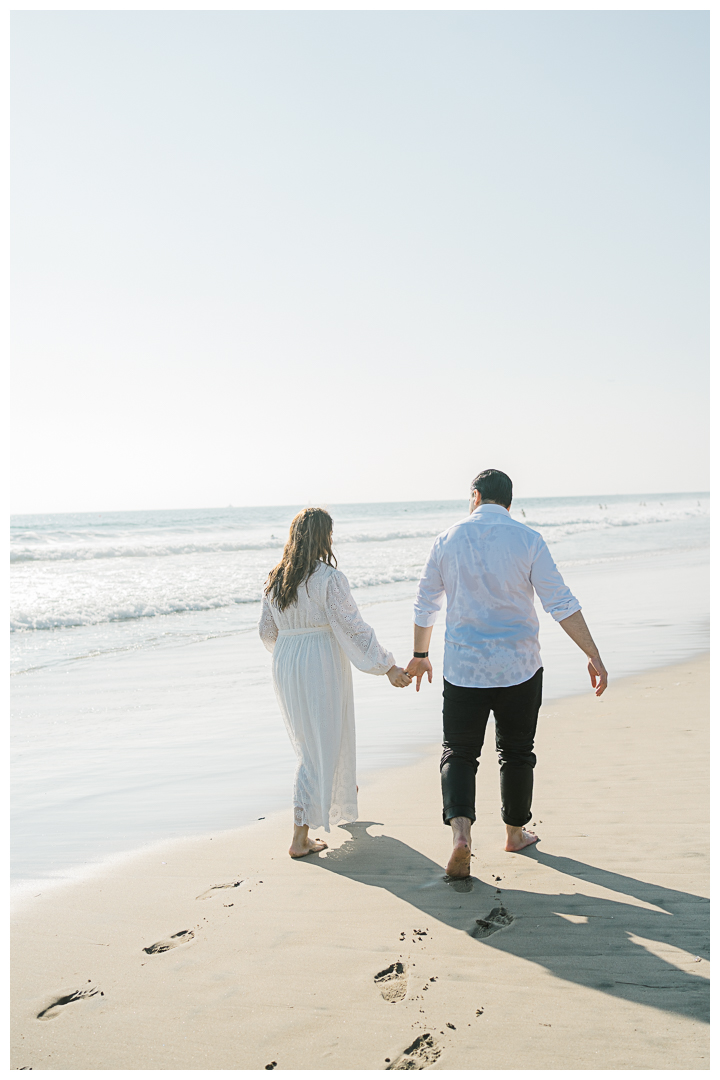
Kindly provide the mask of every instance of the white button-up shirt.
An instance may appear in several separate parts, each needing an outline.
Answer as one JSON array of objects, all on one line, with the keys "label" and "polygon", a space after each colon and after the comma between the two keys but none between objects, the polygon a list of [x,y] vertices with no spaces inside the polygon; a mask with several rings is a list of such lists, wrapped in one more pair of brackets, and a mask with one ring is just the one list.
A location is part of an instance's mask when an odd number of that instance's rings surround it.
[{"label": "white button-up shirt", "polygon": [[420,580],[414,611],[417,626],[432,626],[441,607],[443,594],[447,596],[444,675],[448,682],[465,687],[501,687],[519,684],[531,678],[541,666],[538,632],[539,624],[534,605],[533,589],[547,612],[558,622],[582,609],[564,582],[540,534],[512,518],[504,506],[481,504],[471,515],[437,536]]}]

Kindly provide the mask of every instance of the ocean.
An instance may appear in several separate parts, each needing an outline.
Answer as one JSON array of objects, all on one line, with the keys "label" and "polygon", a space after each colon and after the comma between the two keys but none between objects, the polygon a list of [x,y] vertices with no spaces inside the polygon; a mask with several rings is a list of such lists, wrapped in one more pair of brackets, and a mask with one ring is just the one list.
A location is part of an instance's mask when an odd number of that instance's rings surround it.
[{"label": "ocean", "polygon": [[[269,659],[255,633],[264,579],[279,559],[291,519],[300,507],[228,508],[217,509],[14,516],[11,527],[11,653],[13,700],[13,873],[17,880],[61,879],[125,851],[168,838],[238,826],[289,803],[294,763],[269,683]],[[543,534],[564,577],[579,599],[612,678],[689,657],[708,648],[709,496],[701,493],[515,499],[512,515]],[[365,615],[400,663],[410,657],[413,592],[434,536],[467,514],[466,501],[332,505],[335,553]],[[387,682],[355,673],[360,772],[408,761],[430,743],[440,741],[441,624],[433,640],[434,684],[421,692],[393,690]],[[589,686],[582,656],[556,625],[540,612],[546,700],[583,691]]]}]

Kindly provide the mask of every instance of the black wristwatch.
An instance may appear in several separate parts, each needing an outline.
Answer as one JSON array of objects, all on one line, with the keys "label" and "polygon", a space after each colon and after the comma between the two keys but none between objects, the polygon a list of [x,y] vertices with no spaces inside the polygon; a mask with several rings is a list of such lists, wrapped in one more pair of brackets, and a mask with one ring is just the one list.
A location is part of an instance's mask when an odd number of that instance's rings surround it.
[{"label": "black wristwatch", "polygon": [[414,652],[414,655],[413,653],[414,658],[428,658],[429,654],[428,652]]}]

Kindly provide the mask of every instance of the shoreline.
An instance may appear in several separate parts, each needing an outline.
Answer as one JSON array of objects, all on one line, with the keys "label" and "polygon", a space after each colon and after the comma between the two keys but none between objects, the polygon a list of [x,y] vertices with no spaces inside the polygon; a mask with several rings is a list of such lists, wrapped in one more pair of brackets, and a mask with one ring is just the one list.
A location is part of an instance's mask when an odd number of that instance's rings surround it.
[{"label": "shoreline", "polygon": [[[56,876],[52,876],[29,879],[10,876],[10,912],[18,911],[35,887],[45,890],[66,887],[112,870],[124,861],[162,848],[216,835],[233,833],[253,826],[254,820],[244,824],[224,829],[210,828],[201,832],[190,832],[181,836],[160,838],[147,843],[106,855],[100,859],[69,866]],[[365,784],[378,782],[381,775],[393,768],[410,768],[429,754],[436,753],[440,744],[435,741],[423,741],[410,755],[410,759],[399,766],[390,764],[358,770],[358,778]],[[552,703],[583,696],[572,692],[544,699],[541,711],[541,718]],[[622,679],[635,677],[671,666],[664,663],[644,667],[621,677]],[[701,650],[690,655],[680,663],[699,661],[709,655],[708,650]],[[276,808],[255,820],[268,820],[285,814],[287,810]],[[427,693],[428,687],[424,681],[423,692]],[[439,684],[442,676],[435,676]]]},{"label": "shoreline", "polygon": [[[289,796],[296,762],[272,690],[269,657],[252,627],[241,632],[202,639],[164,640],[153,647],[95,657],[40,670],[13,679],[12,769],[12,879],[34,882],[70,873],[158,842],[240,826],[283,807]],[[697,554],[691,559],[674,555],[631,571],[596,567],[570,578],[613,681],[627,674],[649,670],[693,656],[707,648],[707,559]],[[441,740],[442,644],[443,618],[434,630],[435,682],[418,693],[391,688],[386,680],[354,673],[359,774],[364,777],[378,769],[416,760],[417,750]],[[539,610],[545,702],[589,691],[582,654],[549,617]],[[356,598],[381,641],[401,663],[411,652],[413,589],[398,595],[394,586]]]},{"label": "shoreline", "polygon": [[[707,654],[616,680],[601,700],[587,695],[548,700],[541,711],[535,802],[541,845],[513,855],[501,851],[496,762],[489,746],[480,763],[472,881],[467,886],[443,881],[449,831],[441,822],[435,747],[431,743],[414,763],[365,775],[359,796],[367,821],[331,829],[329,852],[297,861],[287,858],[291,813],[280,809],[249,826],[156,844],[124,855],[116,866],[94,867],[85,879],[63,881],[21,904],[14,917],[13,1068],[98,1069],[264,1068],[273,1062],[290,1069],[501,1068],[708,1068],[703,999],[708,966],[704,949],[705,843],[696,839],[706,820]],[[638,847],[631,842],[658,790],[663,791],[662,826]],[[51,1005],[64,992],[94,991],[65,1005]],[[499,906],[511,919],[497,924]],[[142,951],[164,941],[163,952]]]},{"label": "shoreline", "polygon": [[[10,908],[12,913],[19,909],[33,889],[59,889],[107,872],[124,861],[157,849],[209,836],[236,832],[240,829],[253,828],[254,820],[227,828],[208,828],[198,833],[189,832],[181,836],[159,838],[135,847],[107,854],[103,858],[66,867],[58,875],[30,879],[10,876]],[[394,768],[410,768],[425,756],[436,752],[440,742],[434,741],[424,741],[411,751],[406,751],[409,759],[401,765],[386,765],[373,768],[358,769],[358,780],[362,780],[364,784],[377,782],[383,773]],[[577,697],[582,698],[582,694],[568,692],[542,701],[541,716],[553,703]],[[664,669],[669,664],[659,663],[643,667],[620,678],[630,678]],[[691,654],[680,662],[700,661],[710,655],[705,648]],[[275,808],[255,820],[266,820],[285,813],[285,809]],[[425,681],[422,692],[426,693],[428,688]],[[441,678],[441,674],[435,678],[438,685]],[[358,687],[355,683],[356,699]],[[410,686],[409,691],[416,692]]]}]

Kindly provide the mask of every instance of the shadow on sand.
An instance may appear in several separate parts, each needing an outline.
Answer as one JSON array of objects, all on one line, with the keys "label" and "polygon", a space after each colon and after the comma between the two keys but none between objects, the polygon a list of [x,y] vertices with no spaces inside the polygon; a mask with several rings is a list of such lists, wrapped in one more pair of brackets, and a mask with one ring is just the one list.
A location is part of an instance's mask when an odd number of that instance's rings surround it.
[{"label": "shadow on sand", "polygon": [[[388,891],[427,915],[475,938],[479,947],[491,947],[540,965],[559,978],[628,1000],[708,1022],[709,986],[707,978],[682,968],[697,956],[707,959],[709,946],[708,903],[707,899],[627,877],[531,847],[521,854],[566,876],[567,892],[553,894],[501,888],[473,877],[465,882],[447,882],[444,868],[390,835],[370,836],[366,830],[376,822],[358,822],[342,826],[351,836],[340,848],[307,858],[328,871]],[[586,881],[654,906],[652,910],[613,899],[596,897],[572,888]],[[506,917],[491,914],[501,906],[512,919],[511,925],[501,926]]]}]

